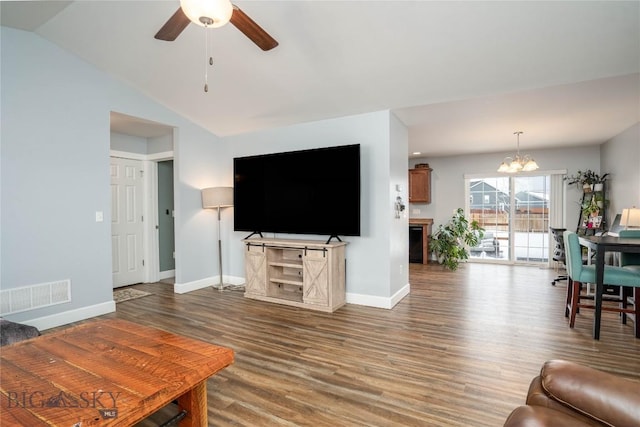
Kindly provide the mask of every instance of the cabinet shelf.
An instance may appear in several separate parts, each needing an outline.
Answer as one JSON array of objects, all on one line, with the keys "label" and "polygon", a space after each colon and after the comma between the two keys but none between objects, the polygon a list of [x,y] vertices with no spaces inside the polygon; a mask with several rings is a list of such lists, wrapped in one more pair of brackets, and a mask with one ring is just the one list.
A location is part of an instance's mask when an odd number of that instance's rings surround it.
[{"label": "cabinet shelf", "polygon": [[303,265],[301,261],[296,263],[288,262],[270,262],[269,264],[270,266],[279,267],[289,268],[298,269],[302,269]]},{"label": "cabinet shelf", "polygon": [[278,284],[278,283],[282,284],[286,284],[298,286],[302,286],[303,284],[302,278],[295,280],[297,279],[292,279],[281,277],[270,277],[269,280],[270,282]]}]

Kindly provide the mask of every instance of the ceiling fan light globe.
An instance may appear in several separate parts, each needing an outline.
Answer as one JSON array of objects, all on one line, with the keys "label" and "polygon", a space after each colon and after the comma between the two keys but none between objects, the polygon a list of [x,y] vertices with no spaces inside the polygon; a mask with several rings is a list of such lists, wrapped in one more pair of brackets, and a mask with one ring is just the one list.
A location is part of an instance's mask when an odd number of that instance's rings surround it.
[{"label": "ceiling fan light globe", "polygon": [[200,26],[204,26],[214,28],[222,26],[228,23],[233,13],[233,6],[229,0],[180,0],[181,7],[185,15],[194,23]]}]

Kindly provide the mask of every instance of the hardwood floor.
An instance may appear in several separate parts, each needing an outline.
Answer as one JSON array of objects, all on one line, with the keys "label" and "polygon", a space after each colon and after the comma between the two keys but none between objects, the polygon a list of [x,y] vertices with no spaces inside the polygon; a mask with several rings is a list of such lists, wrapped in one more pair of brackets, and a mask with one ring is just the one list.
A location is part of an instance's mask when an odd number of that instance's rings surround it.
[{"label": "hardwood floor", "polygon": [[171,285],[160,283],[134,286],[155,295],[117,304],[117,312],[104,317],[117,317],[168,330],[232,348],[236,354],[235,364],[211,378],[208,383],[209,425],[215,426],[501,426],[512,409],[523,403],[530,382],[545,360],[557,358],[571,360],[640,380],[640,340],[633,336],[632,323],[621,325],[615,313],[604,313],[600,341],[591,339],[593,310],[582,310],[572,331],[564,314],[566,281],[551,287],[556,271],[532,267],[466,263],[456,272],[443,271],[440,266],[410,264],[411,293],[391,310],[379,309],[349,304],[332,314],[323,313],[246,299],[240,291],[219,291],[208,288],[181,295],[174,294]]}]

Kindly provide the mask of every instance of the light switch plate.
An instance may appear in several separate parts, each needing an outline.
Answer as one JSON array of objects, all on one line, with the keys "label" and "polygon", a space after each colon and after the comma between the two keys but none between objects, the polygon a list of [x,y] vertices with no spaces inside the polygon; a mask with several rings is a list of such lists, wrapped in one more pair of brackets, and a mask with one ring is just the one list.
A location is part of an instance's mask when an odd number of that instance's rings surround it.
[{"label": "light switch plate", "polygon": [[103,212],[101,211],[96,211],[95,216],[95,221],[98,222],[103,222]]}]

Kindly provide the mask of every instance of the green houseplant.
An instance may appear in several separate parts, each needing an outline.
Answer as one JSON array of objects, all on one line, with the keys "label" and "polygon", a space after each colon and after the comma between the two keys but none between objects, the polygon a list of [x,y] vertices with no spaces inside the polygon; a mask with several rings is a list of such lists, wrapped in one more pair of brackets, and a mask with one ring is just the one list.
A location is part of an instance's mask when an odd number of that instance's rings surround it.
[{"label": "green houseplant", "polygon": [[468,259],[469,255],[467,248],[469,246],[476,246],[484,234],[484,230],[475,220],[470,222],[465,216],[462,208],[458,208],[448,223],[439,225],[435,233],[429,236],[430,241],[429,245],[430,251],[435,253],[440,264],[451,270],[456,270],[462,260]]},{"label": "green houseplant", "polygon": [[585,192],[590,192],[594,184],[601,184],[605,182],[609,174],[600,175],[597,173],[589,169],[584,171],[578,170],[576,174],[574,175],[565,176],[564,179],[568,185],[576,184],[579,188],[582,187]]},{"label": "green houseplant", "polygon": [[600,207],[596,202],[595,198],[590,198],[583,204],[582,209],[583,215],[586,217],[597,215],[600,209]]}]

